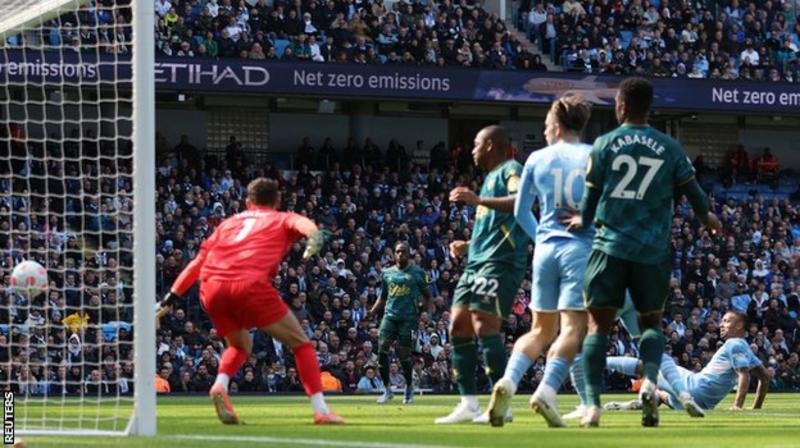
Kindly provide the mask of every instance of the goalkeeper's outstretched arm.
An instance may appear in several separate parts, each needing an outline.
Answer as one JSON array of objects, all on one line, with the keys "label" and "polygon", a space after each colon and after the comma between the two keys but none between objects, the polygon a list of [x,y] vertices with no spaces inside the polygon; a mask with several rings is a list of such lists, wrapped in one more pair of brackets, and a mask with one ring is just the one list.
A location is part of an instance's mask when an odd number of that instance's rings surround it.
[{"label": "goalkeeper's outstretched arm", "polygon": [[186,266],[176,279],[169,291],[161,302],[159,307],[164,308],[172,306],[181,299],[197,280],[210,250],[216,240],[217,232],[215,231],[210,238],[203,242],[197,256]]},{"label": "goalkeeper's outstretched arm", "polygon": [[303,255],[303,259],[307,259],[317,254],[321,249],[324,243],[324,232],[318,228],[314,222],[307,218],[301,215],[293,215],[292,219],[288,220],[288,226],[297,233],[306,237],[307,239],[307,245]]}]

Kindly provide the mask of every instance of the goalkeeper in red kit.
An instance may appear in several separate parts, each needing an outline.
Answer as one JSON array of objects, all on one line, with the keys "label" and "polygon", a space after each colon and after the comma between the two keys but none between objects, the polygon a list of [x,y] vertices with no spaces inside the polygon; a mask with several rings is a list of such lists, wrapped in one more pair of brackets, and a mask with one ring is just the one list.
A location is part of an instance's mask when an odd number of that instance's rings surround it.
[{"label": "goalkeeper in red kit", "polygon": [[318,253],[323,244],[323,234],[311,220],[297,214],[278,211],[280,196],[277,182],[266,178],[258,178],[249,183],[247,190],[247,210],[223,221],[202,245],[197,257],[183,270],[160,306],[172,306],[190,289],[197,279],[201,279],[200,300],[219,335],[224,336],[228,344],[222,355],[216,380],[209,393],[219,418],[225,424],[239,424],[240,420],[232,406],[227,392],[230,379],[240,368],[249,356],[252,348],[250,329],[256,328],[276,338],[293,351],[301,381],[314,409],[314,423],[319,424],[343,424],[343,419],[329,410],[323,397],[319,366],[315,349],[303,331],[294,314],[290,312],[271,282],[277,273],[278,266],[292,243],[303,236],[309,239],[304,255],[305,260]]}]

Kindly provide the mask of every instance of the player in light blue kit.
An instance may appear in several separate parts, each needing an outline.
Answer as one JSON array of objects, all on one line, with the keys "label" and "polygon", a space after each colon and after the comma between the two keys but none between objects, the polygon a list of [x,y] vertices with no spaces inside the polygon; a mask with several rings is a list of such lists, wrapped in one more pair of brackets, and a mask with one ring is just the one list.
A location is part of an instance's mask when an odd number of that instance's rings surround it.
[{"label": "player in light blue kit", "polygon": [[[543,414],[551,426],[564,426],[555,406],[555,394],[569,373],[582,402],[575,411],[562,417],[566,419],[579,419],[584,416],[588,400],[584,391],[583,368],[576,355],[586,330],[586,318],[582,295],[582,282],[595,231],[593,227],[577,232],[569,232],[561,222],[563,215],[573,213],[581,199],[590,146],[580,143],[580,137],[591,112],[588,104],[577,96],[567,96],[554,102],[545,121],[545,136],[550,146],[532,154],[524,166],[520,189],[515,204],[515,218],[536,243],[533,265],[532,310],[534,314],[532,330],[517,341],[503,377],[494,387],[489,407],[490,422],[494,426],[502,426],[518,383],[544,348],[551,344],[543,382],[531,398],[531,405],[534,410]],[[633,339],[639,338],[639,328],[634,307],[628,296],[625,307],[620,311],[620,318]],[[531,210],[534,200],[539,197],[542,222],[537,222]],[[561,334],[554,343],[559,328],[559,311],[561,320]]]},{"label": "player in light blue kit", "polygon": [[[591,146],[580,143],[581,135],[591,113],[590,105],[578,96],[566,96],[553,102],[545,120],[545,137],[549,146],[530,155],[523,169],[520,188],[515,203],[514,216],[526,233],[534,239],[536,246],[533,262],[532,296],[533,328],[516,342],[503,378],[495,384],[489,406],[490,422],[493,426],[501,426],[519,382],[533,362],[552,341],[542,384],[531,398],[531,408],[545,416],[551,426],[564,426],[555,407],[555,393],[568,374],[570,364],[578,351],[586,329],[587,319],[582,298],[583,275],[591,249],[594,229],[590,227],[580,232],[569,232],[561,222],[564,214],[578,207],[583,191],[587,162]],[[533,202],[538,197],[540,202],[541,222],[537,222],[532,212]],[[554,343],[559,328],[559,311],[561,320],[561,333]]]},{"label": "player in light blue kit", "polygon": [[[758,385],[752,409],[760,409],[763,404],[771,377],[768,371],[754,354],[744,337],[746,333],[746,316],[740,312],[730,311],[724,315],[720,328],[720,334],[725,343],[714,355],[701,372],[695,373],[676,365],[671,357],[664,355],[660,367],[658,381],[658,395],[660,403],[664,403],[674,409],[684,409],[679,397],[687,392],[702,409],[713,409],[737,385],[737,393],[731,410],[742,410],[749,386],[751,373],[757,377]],[[630,376],[642,376],[642,362],[636,358],[622,357],[608,357],[607,368]],[[642,408],[639,399],[624,403],[608,402],[605,407],[608,410],[628,410]]]}]

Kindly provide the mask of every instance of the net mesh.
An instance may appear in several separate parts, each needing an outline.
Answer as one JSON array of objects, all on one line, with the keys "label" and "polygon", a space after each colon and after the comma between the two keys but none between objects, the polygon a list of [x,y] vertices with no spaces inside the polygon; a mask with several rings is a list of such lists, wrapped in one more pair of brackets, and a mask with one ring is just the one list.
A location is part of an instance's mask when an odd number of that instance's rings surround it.
[{"label": "net mesh", "polygon": [[[0,27],[34,10],[36,20],[7,34],[0,52],[0,246],[2,250],[3,289],[0,307],[0,385],[16,393],[16,430],[95,431],[124,431],[132,414],[133,388],[133,332],[132,323],[133,239],[131,61],[131,10],[125,0],[100,0],[95,2],[15,0],[0,3]],[[37,261],[48,269],[50,288],[38,297],[23,297],[9,287],[10,273],[15,265],[25,259]]]}]

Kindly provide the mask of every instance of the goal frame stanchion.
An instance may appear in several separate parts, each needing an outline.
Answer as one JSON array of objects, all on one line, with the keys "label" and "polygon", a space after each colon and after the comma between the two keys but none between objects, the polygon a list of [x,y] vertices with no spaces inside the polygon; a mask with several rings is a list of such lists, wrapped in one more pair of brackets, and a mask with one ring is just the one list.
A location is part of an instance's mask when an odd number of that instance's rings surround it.
[{"label": "goal frame stanchion", "polygon": [[132,0],[133,15],[133,54],[132,65],[133,94],[132,98],[133,112],[133,188],[134,196],[133,219],[134,293],[133,297],[134,313],[134,400],[133,415],[126,432],[133,435],[144,436],[156,436],[155,347],[155,315],[154,302],[156,271],[155,240],[155,76],[154,21],[155,9],[151,0]]}]

